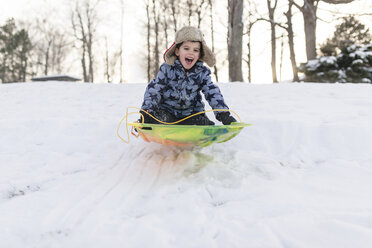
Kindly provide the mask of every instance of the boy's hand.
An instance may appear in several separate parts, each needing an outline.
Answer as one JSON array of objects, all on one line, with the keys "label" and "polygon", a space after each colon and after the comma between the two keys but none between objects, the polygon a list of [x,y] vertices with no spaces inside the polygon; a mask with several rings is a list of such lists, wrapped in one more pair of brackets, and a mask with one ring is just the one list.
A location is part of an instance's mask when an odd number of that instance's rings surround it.
[{"label": "boy's hand", "polygon": [[[152,119],[148,114],[149,111],[147,109],[147,113],[141,110],[140,111],[140,112],[142,115],[140,115],[140,117],[138,121],[140,123],[142,123],[142,118],[145,118],[144,119],[144,123],[150,123]],[[143,117],[142,116],[143,115]]]},{"label": "boy's hand", "polygon": [[220,121],[225,125],[229,125],[233,122],[237,122],[237,120],[232,116],[231,116],[229,112],[221,112],[216,115],[216,119]]}]

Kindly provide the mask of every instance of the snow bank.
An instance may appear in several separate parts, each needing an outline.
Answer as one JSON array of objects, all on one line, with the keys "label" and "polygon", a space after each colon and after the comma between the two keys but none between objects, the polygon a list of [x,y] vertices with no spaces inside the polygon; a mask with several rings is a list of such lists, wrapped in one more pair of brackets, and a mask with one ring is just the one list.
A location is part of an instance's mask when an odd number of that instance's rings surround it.
[{"label": "snow bank", "polygon": [[344,84],[281,84],[267,85],[219,84],[228,105],[239,114],[243,121],[254,124],[231,141],[202,149],[185,150],[146,143],[133,137],[128,146],[116,137],[116,128],[127,106],[140,106],[146,84],[115,85],[48,82],[5,85],[0,85],[0,98],[3,103],[0,108],[0,239],[3,247],[225,247],[370,247],[372,243],[372,110],[372,85]]}]

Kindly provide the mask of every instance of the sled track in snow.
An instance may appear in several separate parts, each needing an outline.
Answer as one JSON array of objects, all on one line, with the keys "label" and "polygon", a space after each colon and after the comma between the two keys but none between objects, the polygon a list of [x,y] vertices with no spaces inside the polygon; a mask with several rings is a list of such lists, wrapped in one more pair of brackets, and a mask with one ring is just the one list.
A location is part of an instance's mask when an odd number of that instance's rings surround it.
[{"label": "sled track in snow", "polygon": [[131,210],[129,208],[139,198],[149,193],[154,189],[183,175],[184,171],[192,157],[192,152],[179,149],[171,149],[158,146],[149,145],[144,147],[124,151],[111,166],[107,167],[101,166],[97,170],[90,172],[73,187],[74,194],[67,199],[61,199],[61,203],[53,210],[49,220],[58,222],[64,229],[72,230],[87,229],[91,225],[97,225],[97,216],[105,216],[109,218],[113,216],[117,216],[119,212],[124,213]]}]

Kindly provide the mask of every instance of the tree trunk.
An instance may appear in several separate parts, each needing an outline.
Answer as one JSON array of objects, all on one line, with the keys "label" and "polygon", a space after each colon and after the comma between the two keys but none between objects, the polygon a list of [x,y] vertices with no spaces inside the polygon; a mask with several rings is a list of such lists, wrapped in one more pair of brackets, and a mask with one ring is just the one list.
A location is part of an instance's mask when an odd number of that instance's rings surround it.
[{"label": "tree trunk", "polygon": [[[87,82],[94,82],[94,59],[93,44],[95,40],[95,24],[99,22],[97,17],[95,7],[96,9],[98,1],[92,4],[91,0],[85,0],[83,7],[79,6],[78,2],[76,2],[75,10],[72,14],[72,22],[74,34],[76,38],[81,44],[82,53],[81,64],[82,62],[84,81]],[[76,14],[77,21],[74,16]],[[76,21],[79,23],[74,22]]]},{"label": "tree trunk", "polygon": [[150,37],[151,28],[150,21],[151,23],[150,12],[149,0],[146,2],[146,6],[147,22],[147,78],[149,82],[151,78],[151,52]]},{"label": "tree trunk", "polygon": [[229,72],[229,81],[243,81],[242,72],[242,45],[243,25],[242,21],[243,5],[243,0],[228,0],[228,50]]},{"label": "tree trunk", "polygon": [[281,42],[280,43],[280,58],[279,73],[279,81],[282,81],[282,75],[283,61],[284,45],[284,34],[282,34],[280,38]]},{"label": "tree trunk", "polygon": [[191,26],[191,18],[193,14],[192,6],[193,6],[192,0],[187,0],[186,5],[187,3],[188,11],[188,25]]},{"label": "tree trunk", "polygon": [[167,12],[168,8],[166,0],[162,0],[160,3],[161,5],[162,11],[164,14],[162,16],[162,26],[164,31],[165,44],[164,42],[165,50],[167,50],[169,45],[168,26],[169,28],[168,17]]},{"label": "tree trunk", "polygon": [[292,8],[293,4],[290,0],[289,2],[288,10],[285,14],[287,19],[287,27],[289,46],[290,54],[291,66],[292,64],[293,80],[294,82],[298,82],[299,81],[298,72],[297,66],[295,53],[294,46],[294,35],[292,21]]},{"label": "tree trunk", "polygon": [[173,22],[174,33],[178,32],[177,31],[177,27],[178,29],[177,25],[178,5],[175,1],[176,0],[172,0],[171,2],[170,0],[171,8],[171,13],[173,14],[171,14]]},{"label": "tree trunk", "polygon": [[252,74],[251,65],[252,59],[251,54],[252,56],[251,47],[251,31],[253,26],[255,22],[252,22],[249,16],[249,19],[247,27],[247,58],[246,63],[247,65],[248,83],[251,83],[252,81]]},{"label": "tree trunk", "polygon": [[90,10],[90,4],[88,1],[87,12],[86,10],[87,14],[88,35],[87,48],[89,65],[89,78],[90,82],[94,82],[94,70],[93,66],[94,62],[93,45],[93,40],[94,42],[93,35],[93,27],[92,18]]},{"label": "tree trunk", "polygon": [[[210,12],[210,23],[211,31],[212,49],[212,53],[215,54],[215,48],[214,31],[214,27],[213,10],[213,4],[212,0],[209,0]],[[218,70],[216,65],[214,65],[214,72],[213,72],[215,76],[216,82],[218,82]]]},{"label": "tree trunk", "polygon": [[276,61],[276,26],[274,18],[274,15],[277,4],[277,0],[275,0],[274,5],[274,7],[271,7],[271,0],[267,0],[267,4],[269,13],[269,18],[271,29],[271,60],[272,76],[273,82],[276,83],[278,82],[277,78]]},{"label": "tree trunk", "polygon": [[154,27],[155,38],[154,57],[154,63],[155,61],[154,68],[154,75],[156,76],[157,73],[159,69],[159,15],[157,11],[157,7],[155,1],[156,0],[153,0],[153,9]]},{"label": "tree trunk", "polygon": [[50,50],[52,43],[51,39],[50,41],[49,39],[47,46],[47,48],[45,50],[45,60],[44,71],[44,75],[48,75],[49,63]]},{"label": "tree trunk", "polygon": [[107,37],[105,37],[105,72],[104,76],[105,76],[107,82],[110,83],[111,79],[109,66],[109,57],[108,46]]},{"label": "tree trunk", "polygon": [[84,82],[89,82],[88,76],[87,74],[86,63],[85,59],[86,53],[86,48],[85,44],[83,44],[82,51],[81,63],[82,63],[83,74]]},{"label": "tree trunk", "polygon": [[248,83],[251,83],[252,82],[251,65],[251,47],[250,42],[251,44],[251,38],[249,34],[247,44],[247,60],[248,76]]},{"label": "tree trunk", "polygon": [[124,0],[120,0],[121,11],[120,28],[120,83],[124,81],[123,78],[123,35],[124,29],[123,31],[124,13]]},{"label": "tree trunk", "polygon": [[5,74],[6,70],[7,58],[6,52],[3,56],[3,59],[1,67],[0,65],[1,71],[1,79],[2,83],[5,83],[6,81]]},{"label": "tree trunk", "polygon": [[22,82],[26,82],[26,77],[27,71],[28,61],[27,57],[25,57],[23,63],[24,61],[22,71]]},{"label": "tree trunk", "polygon": [[247,38],[247,60],[245,60],[245,61],[247,65],[247,71],[248,83],[252,82],[252,67],[251,69],[252,61],[251,40],[251,32],[253,27],[255,23],[257,23],[259,19],[255,18],[254,19],[254,14],[258,12],[257,11],[255,4],[250,1],[248,1],[248,17],[246,30]]},{"label": "tree trunk", "polygon": [[304,5],[302,9],[303,11],[304,26],[306,43],[306,50],[307,60],[315,59],[317,54],[316,51],[316,26],[317,16],[316,18],[317,6],[319,0],[304,0]]},{"label": "tree trunk", "polygon": [[[317,10],[318,4],[320,0],[303,0],[304,3],[302,7],[297,4],[294,0],[288,0],[293,4],[301,11],[303,15],[305,35],[307,60],[311,60],[316,58],[317,54],[316,49],[316,30],[317,14]],[[355,0],[322,0],[324,2],[331,4],[345,4],[353,2]]]},{"label": "tree trunk", "polygon": [[201,6],[197,7],[196,6],[197,21],[198,25],[197,26],[200,30],[201,24],[201,22],[203,18],[202,14],[202,10],[204,10],[204,8],[205,0],[201,0],[200,4],[199,5]]}]

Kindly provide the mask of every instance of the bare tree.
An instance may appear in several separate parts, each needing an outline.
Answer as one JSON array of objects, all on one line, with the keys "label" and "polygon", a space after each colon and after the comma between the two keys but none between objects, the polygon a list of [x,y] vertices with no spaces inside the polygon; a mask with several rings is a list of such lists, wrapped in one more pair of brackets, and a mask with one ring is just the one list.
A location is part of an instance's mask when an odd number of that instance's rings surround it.
[{"label": "bare tree", "polygon": [[173,23],[173,27],[174,33],[176,33],[178,29],[178,21],[177,17],[179,16],[180,9],[179,11],[179,5],[178,0],[170,0],[169,3],[170,4],[169,6],[171,10],[171,16]]},{"label": "bare tree", "polygon": [[228,50],[229,72],[229,81],[243,81],[242,72],[242,45],[243,25],[242,21],[243,7],[243,0],[228,0]]},{"label": "bare tree", "polygon": [[[112,53],[110,53],[109,47],[109,42],[106,36],[105,38],[105,64],[104,77],[108,83],[111,83],[113,80],[115,73],[115,66],[117,65],[117,61],[120,60],[121,55],[120,48],[119,51]],[[119,81],[122,82],[124,81]]]},{"label": "bare tree", "polygon": [[[210,0],[208,0],[209,7],[210,13],[209,11],[210,22],[211,34],[212,48],[212,53],[215,54],[215,47],[214,32],[215,34],[214,27],[213,10],[214,1]],[[213,72],[215,76],[217,83],[218,81],[218,70],[216,65],[214,65],[214,72]]]},{"label": "bare tree", "polygon": [[[293,5],[292,0],[288,0],[288,11],[284,14],[287,19],[287,25],[274,21],[274,15],[277,0],[275,0],[274,7],[270,7],[272,3],[269,3],[272,0],[266,0],[268,1],[269,15],[269,19],[261,18],[257,20],[262,20],[270,22],[271,27],[271,36],[272,56],[272,60],[273,82],[278,82],[275,81],[276,75],[276,34],[275,27],[277,26],[283,28],[288,33],[288,37],[290,54],[290,58],[292,66],[293,76],[293,81],[299,81],[295,54],[294,47],[294,35],[292,21],[292,7]],[[281,46],[280,71],[281,71],[283,55],[284,45],[283,40],[284,36],[282,34],[281,39]]]},{"label": "bare tree", "polygon": [[94,2],[91,0],[84,0],[82,7],[77,0],[75,7],[72,12],[71,18],[74,35],[76,39],[80,44],[81,54],[81,61],[83,72],[84,82],[94,82],[94,57],[93,46],[96,41],[96,26],[99,20],[98,19],[96,9],[99,0]]},{"label": "bare tree", "polygon": [[205,9],[204,5],[207,4],[208,4],[206,0],[200,0],[200,2],[196,4],[198,5],[195,10],[195,11],[197,15],[197,27],[199,28],[201,27],[201,23],[205,13],[205,11],[202,11]]},{"label": "bare tree", "polygon": [[120,16],[121,16],[120,21],[120,66],[120,82],[122,82],[124,81],[123,76],[123,37],[124,27],[123,29],[124,21],[124,0],[120,0],[120,5],[121,9]]},{"label": "bare tree", "polygon": [[107,37],[105,37],[105,77],[107,82],[109,83],[111,82],[111,78],[109,66],[110,65],[109,62],[109,55],[108,46]]},{"label": "bare tree", "polygon": [[[41,67],[44,75],[49,75],[47,74],[54,73],[61,74],[63,69],[63,64],[65,59],[67,55],[67,50],[70,43],[67,39],[62,30],[57,27],[50,22],[47,18],[41,19],[43,20],[38,19],[35,21],[36,25],[32,29],[34,33],[32,36],[34,45],[34,50],[36,57],[36,67]],[[35,69],[38,71],[38,68]]]},{"label": "bare tree", "polygon": [[162,17],[161,24],[163,28],[165,41],[165,49],[167,49],[169,44],[168,32],[169,24],[169,18],[168,14],[169,6],[167,2],[167,0],[161,0],[160,3],[161,8],[163,13],[161,17]]},{"label": "bare tree", "polygon": [[71,41],[67,40],[64,34],[59,32],[57,32],[55,42],[54,40],[54,45],[52,48],[52,68],[55,73],[60,74],[62,73],[65,68],[65,60],[68,54],[70,45],[71,45]]},{"label": "bare tree", "polygon": [[295,5],[303,14],[304,25],[306,44],[306,52],[308,60],[315,59],[317,54],[316,51],[316,31],[317,13],[318,5],[320,1],[331,4],[345,4],[353,2],[355,0],[302,0],[303,2],[302,6],[294,1],[296,0],[290,0],[294,6]]},{"label": "bare tree", "polygon": [[283,80],[282,79],[282,74],[283,62],[284,46],[284,33],[282,33],[280,37],[280,56],[279,73],[279,81]]},{"label": "bare tree", "polygon": [[289,0],[288,7],[288,9],[285,15],[287,19],[287,25],[286,29],[288,34],[289,47],[290,53],[290,58],[292,67],[293,77],[293,81],[295,82],[299,81],[297,65],[295,52],[294,45],[294,35],[292,21],[292,9],[293,3]]},{"label": "bare tree", "polygon": [[147,34],[147,78],[149,82],[151,78],[151,45],[150,41],[151,33],[151,25],[150,6],[150,0],[146,0],[145,5],[147,20],[146,28]]},{"label": "bare tree", "polygon": [[155,0],[152,0],[152,10],[154,25],[155,42],[154,47],[154,75],[156,75],[160,65],[159,58],[159,32],[160,16],[158,8]]},{"label": "bare tree", "polygon": [[[278,82],[277,78],[276,61],[276,25],[274,17],[275,12],[277,5],[278,0],[273,0],[274,1],[273,3],[271,0],[267,0],[267,5],[269,13],[269,21],[271,29],[271,60],[272,76],[273,82],[276,83]],[[272,2],[273,4],[273,6],[272,7]]]},{"label": "bare tree", "polygon": [[214,4],[215,0],[209,1],[211,0],[185,0],[179,0],[180,4],[180,6],[184,5],[186,10],[187,10],[187,13],[185,13],[185,16],[181,16],[180,20],[186,23],[185,17],[186,17],[188,24],[200,28],[202,27],[202,24],[206,24],[209,22],[207,21],[204,22],[205,18],[209,13],[210,15],[210,11],[209,7],[213,4]]},{"label": "bare tree", "polygon": [[89,80],[87,73],[86,62],[86,39],[87,41],[85,27],[81,25],[82,23],[79,18],[78,23],[76,23],[76,14],[77,13],[73,12],[71,17],[73,30],[74,31],[74,35],[77,41],[79,41],[81,48],[81,62],[83,73],[83,78],[84,82],[88,82]]},{"label": "bare tree", "polygon": [[[153,0],[146,0],[145,2],[147,22],[146,24],[147,36],[147,76],[149,81],[156,75],[159,69],[160,65],[160,48],[164,43],[162,32],[168,32],[163,30],[165,24],[163,23],[165,22],[163,14],[165,15],[164,11],[167,11],[168,4],[164,1],[161,2]],[[168,27],[168,24],[165,25]]]},{"label": "bare tree", "polygon": [[257,13],[257,10],[255,4],[250,0],[248,0],[248,8],[247,20],[244,22],[247,23],[246,27],[246,31],[243,35],[247,35],[247,58],[243,60],[245,61],[247,65],[248,75],[248,82],[251,82],[252,80],[252,74],[251,65],[252,61],[251,50],[251,32],[254,25],[255,24],[261,19],[259,18],[254,17],[255,13]]},{"label": "bare tree", "polygon": [[162,48],[168,49],[170,45],[172,35],[169,33],[173,31],[175,36],[179,23],[185,23],[200,27],[203,22],[204,17],[207,13],[209,0],[200,0],[196,1],[184,0],[162,0],[158,1],[152,0],[145,1],[147,21],[146,27],[147,31],[147,66],[148,78],[149,80],[156,75],[160,65],[160,55]]},{"label": "bare tree", "polygon": [[184,11],[185,9],[185,14],[187,21],[185,19],[184,23],[186,23],[187,22],[189,26],[194,25],[192,26],[196,26],[199,28],[201,27],[202,21],[207,12],[206,9],[207,4],[208,6],[208,0],[187,0],[183,2],[179,0],[179,5],[181,6],[185,6]]}]

